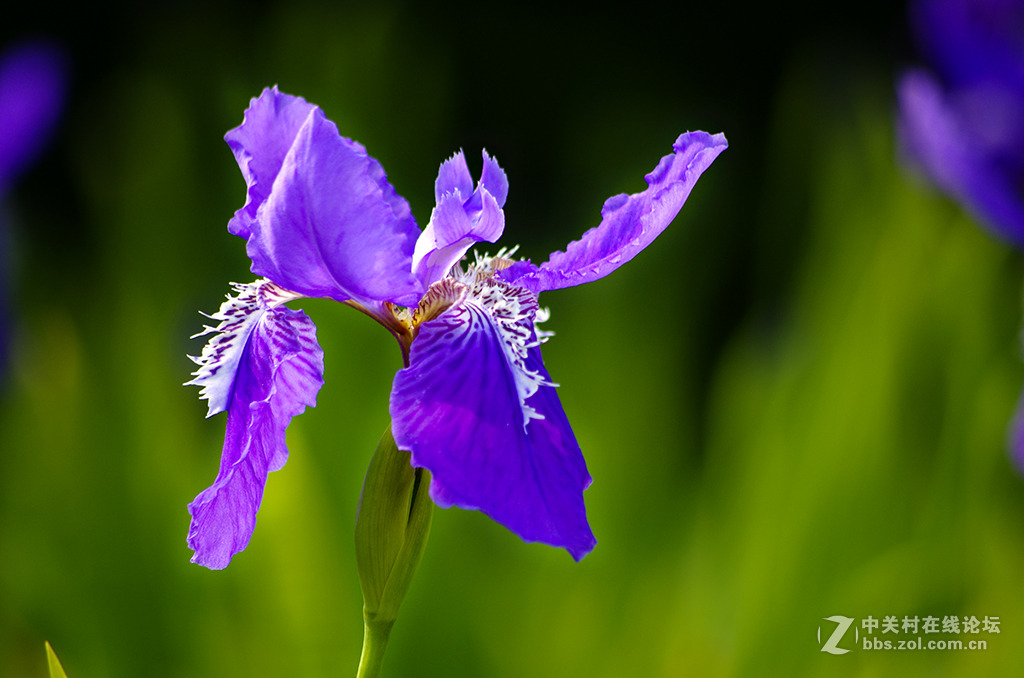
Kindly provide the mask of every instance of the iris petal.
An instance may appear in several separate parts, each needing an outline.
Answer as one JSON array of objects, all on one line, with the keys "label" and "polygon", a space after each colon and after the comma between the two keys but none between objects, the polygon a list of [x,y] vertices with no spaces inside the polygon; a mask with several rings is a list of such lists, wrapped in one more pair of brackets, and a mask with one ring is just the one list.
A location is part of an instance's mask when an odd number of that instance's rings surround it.
[{"label": "iris petal", "polygon": [[464,197],[468,197],[473,192],[473,181],[463,152],[459,151],[441,164],[435,183],[435,200],[438,205],[444,196],[451,193],[458,193]]},{"label": "iris petal", "polygon": [[253,101],[242,126],[227,135],[249,186],[247,202],[228,228],[247,239],[247,252],[252,262],[252,271],[306,296],[363,302],[390,301],[404,305],[415,303],[423,289],[411,272],[411,256],[419,232],[406,201],[396,194],[381,167],[358,143],[343,137],[318,107],[273,90]]},{"label": "iris petal", "polygon": [[10,49],[0,56],[0,195],[40,150],[52,131],[60,112],[64,98],[66,65],[64,54],[54,45],[43,42],[28,42]]},{"label": "iris petal", "polygon": [[189,356],[199,367],[193,374],[195,378],[185,384],[203,387],[199,395],[209,403],[207,418],[228,409],[243,357],[248,346],[252,334],[266,311],[301,296],[283,289],[269,281],[261,280],[247,285],[233,284],[236,296],[229,296],[216,313],[207,317],[218,322],[215,326],[208,325],[192,338],[212,335],[199,357]]},{"label": "iris petal", "polygon": [[482,151],[483,163],[483,168],[480,183],[481,187],[491,194],[495,199],[499,206],[503,207],[506,201],[508,193],[508,182],[506,174],[496,161],[484,151]]},{"label": "iris petal", "polygon": [[246,202],[229,223],[228,231],[248,240],[258,209],[268,197],[286,156],[294,141],[296,136],[310,114],[319,109],[302,98],[280,93],[276,86],[265,89],[258,98],[254,98],[245,112],[242,125],[229,131],[224,137],[234,155],[247,185]]},{"label": "iris petal", "polygon": [[471,296],[421,326],[410,354],[410,366],[397,373],[391,396],[392,429],[398,446],[411,452],[413,466],[427,468],[432,473],[431,496],[439,506],[480,510],[527,541],[563,547],[578,561],[597,543],[587,522],[582,492],[591,482],[583,456],[540,357],[533,330],[536,299],[530,292],[495,282],[507,303],[503,305]]},{"label": "iris petal", "polygon": [[227,566],[232,556],[246,547],[253,532],[268,473],[281,468],[288,459],[284,433],[292,417],[315,404],[316,395],[323,382],[323,355],[315,336],[315,326],[304,313],[279,306],[266,306],[255,313],[235,365],[233,383],[230,389],[226,432],[219,473],[213,485],[200,493],[188,507],[192,518],[188,538],[189,547],[195,552],[191,561],[213,569],[221,569]]},{"label": "iris petal", "polygon": [[[900,117],[899,122],[900,137],[904,153],[942,189],[959,201],[999,235],[1024,245],[1024,198],[1014,180],[1014,173],[1001,168],[994,153],[979,139],[977,130],[965,125],[962,117],[943,92],[938,82],[924,71],[914,70],[904,75],[899,84]],[[987,108],[994,119],[997,106],[991,106]]]},{"label": "iris petal", "polygon": [[564,252],[554,252],[547,262],[538,267],[528,262],[519,262],[502,273],[502,279],[527,287],[535,293],[583,284],[604,277],[634,257],[651,243],[671,222],[678,213],[701,174],[727,146],[724,135],[692,132],[681,135],[674,143],[674,154],[663,157],[658,166],[644,178],[649,186],[644,192],[631,195],[622,194],[609,198],[603,206],[601,223],[584,234],[580,240],[570,243]]},{"label": "iris petal", "polygon": [[474,244],[481,241],[495,242],[502,234],[504,227],[504,215],[496,200],[485,189],[481,193],[482,209],[476,214],[468,213],[459,193],[446,194],[435,208],[430,221],[417,242],[413,258],[413,271],[425,287],[443,278]]},{"label": "iris petal", "polygon": [[476,190],[471,193],[472,179],[461,151],[442,164],[435,184],[436,204],[430,221],[417,240],[412,260],[414,272],[424,287],[428,287],[445,276],[475,243],[483,241],[496,242],[504,231],[504,215],[502,207],[507,196],[507,180],[501,167],[484,152],[484,164],[481,179]]}]

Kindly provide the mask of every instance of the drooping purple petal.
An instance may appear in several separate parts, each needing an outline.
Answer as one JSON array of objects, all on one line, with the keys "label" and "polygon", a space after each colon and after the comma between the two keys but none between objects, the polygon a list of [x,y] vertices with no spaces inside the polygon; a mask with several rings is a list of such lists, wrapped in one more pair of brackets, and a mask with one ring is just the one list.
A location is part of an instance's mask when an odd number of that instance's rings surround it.
[{"label": "drooping purple petal", "polygon": [[[952,100],[933,77],[921,70],[913,70],[904,75],[899,84],[899,134],[904,154],[926,174],[936,185],[955,199],[998,234],[1024,246],[1024,152],[1019,148],[1024,142],[1024,99],[973,89],[970,101],[962,97]],[[988,120],[980,121],[971,115],[976,110],[985,110]]]},{"label": "drooping purple petal", "polygon": [[33,42],[16,45],[0,56],[0,195],[4,194],[15,176],[20,173],[39,151],[51,132],[62,108],[65,88],[66,60],[62,51],[55,45],[44,42]]},{"label": "drooping purple petal", "polygon": [[227,566],[232,556],[246,547],[252,534],[268,473],[280,469],[287,460],[285,431],[292,417],[315,405],[316,395],[323,382],[323,353],[316,341],[315,326],[303,312],[275,305],[280,301],[263,293],[263,287],[273,284],[263,282],[244,287],[238,297],[252,297],[251,318],[241,319],[241,304],[228,302],[221,309],[221,332],[239,337],[225,340],[203,355],[195,383],[204,386],[204,396],[209,398],[212,412],[216,402],[227,398],[227,426],[219,473],[214,483],[198,495],[188,508],[192,518],[188,538],[189,547],[195,552],[192,561],[212,569],[221,569]]},{"label": "drooping purple petal", "polygon": [[468,294],[434,319],[423,323],[410,352],[410,366],[396,374],[391,399],[392,430],[399,448],[412,452],[412,465],[429,469],[432,475],[430,495],[438,506],[480,510],[524,539],[565,548],[578,561],[597,543],[586,520],[583,492],[591,482],[582,454],[533,341],[533,319],[537,309],[535,296],[523,289],[488,280],[485,288]]},{"label": "drooping purple petal", "polygon": [[484,163],[481,179],[475,191],[471,191],[472,181],[464,156],[461,151],[442,164],[435,184],[436,206],[429,222],[417,241],[413,257],[413,270],[425,288],[445,276],[454,264],[459,261],[472,245],[480,241],[495,242],[504,230],[504,215],[501,209],[507,196],[508,185],[504,172],[497,163],[484,152]]},{"label": "drooping purple petal", "polygon": [[655,170],[644,177],[649,186],[644,192],[631,195],[621,194],[608,199],[602,207],[602,223],[584,234],[580,240],[570,243],[564,252],[554,252],[547,261],[538,267],[528,262],[519,262],[501,273],[502,279],[527,287],[535,293],[583,284],[604,277],[634,257],[651,243],[675,218],[701,174],[727,146],[724,135],[692,132],[681,135],[674,143],[674,154],[663,157]]},{"label": "drooping purple petal", "polygon": [[236,214],[229,228],[246,239],[253,272],[306,296],[370,302],[387,300],[404,305],[415,303],[423,290],[411,271],[411,257],[419,232],[406,201],[396,194],[379,163],[357,143],[343,137],[318,107],[270,88],[252,102],[242,126],[227,135],[249,187],[246,206]]}]

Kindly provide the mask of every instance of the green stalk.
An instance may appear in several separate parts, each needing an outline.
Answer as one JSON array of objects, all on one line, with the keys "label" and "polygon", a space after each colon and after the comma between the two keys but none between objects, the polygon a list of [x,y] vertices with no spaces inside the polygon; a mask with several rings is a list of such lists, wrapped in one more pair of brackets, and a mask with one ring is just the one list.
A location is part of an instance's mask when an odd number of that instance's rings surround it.
[{"label": "green stalk", "polygon": [[372,621],[364,618],[364,638],[357,678],[379,678],[385,651],[394,621],[386,622]]}]

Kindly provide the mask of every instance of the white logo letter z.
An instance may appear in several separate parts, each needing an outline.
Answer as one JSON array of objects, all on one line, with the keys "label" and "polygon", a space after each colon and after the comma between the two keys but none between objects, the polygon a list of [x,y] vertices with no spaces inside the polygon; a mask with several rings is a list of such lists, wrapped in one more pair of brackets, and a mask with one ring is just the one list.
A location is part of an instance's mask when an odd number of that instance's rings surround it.
[{"label": "white logo letter z", "polygon": [[[842,639],[848,629],[855,620],[844,616],[836,615],[824,619],[833,622],[837,624],[836,628],[820,650],[826,652],[837,655],[849,652],[848,649],[839,648],[838,644]],[[820,641],[820,626],[819,628],[819,643]]]}]

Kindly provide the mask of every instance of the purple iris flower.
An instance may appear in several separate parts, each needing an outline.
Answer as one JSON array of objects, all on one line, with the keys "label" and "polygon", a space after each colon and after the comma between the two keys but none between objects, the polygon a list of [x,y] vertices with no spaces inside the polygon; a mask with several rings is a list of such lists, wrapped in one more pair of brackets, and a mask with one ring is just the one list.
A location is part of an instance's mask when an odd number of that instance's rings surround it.
[{"label": "purple iris flower", "polygon": [[249,542],[268,473],[286,462],[285,430],[291,418],[313,404],[323,381],[323,356],[310,318],[283,305],[300,297],[331,298],[357,309],[381,323],[400,342],[405,366],[395,376],[389,405],[396,446],[411,453],[411,465],[431,472],[430,496],[438,506],[480,510],[525,539],[565,548],[578,561],[597,543],[587,522],[582,492],[592,483],[581,452],[541,357],[540,346],[551,334],[538,327],[549,315],[538,304],[539,293],[597,280],[629,261],[660,234],[678,213],[700,175],[727,145],[724,136],[695,132],[682,135],[652,173],[642,194],[614,196],[604,204],[601,224],[541,265],[511,260],[515,248],[463,261],[468,249],[478,241],[495,242],[502,236],[508,184],[502,167],[484,152],[482,174],[475,184],[461,151],[442,164],[435,184],[436,205],[427,226],[420,232],[407,204],[390,185],[380,164],[358,143],[343,137],[318,107],[274,88],[253,99],[241,125],[226,135],[248,186],[247,201],[230,222],[228,231],[244,238],[257,282],[237,286],[203,333],[213,335],[198,359],[193,382],[209,402],[209,415],[227,410],[227,428],[219,475],[189,506],[192,520],[187,543],[195,551],[192,561],[218,570]]},{"label": "purple iris flower", "polygon": [[911,3],[911,22],[923,52],[933,70],[914,69],[904,74],[898,86],[900,138],[906,154],[942,190],[955,199],[998,235],[1020,246],[1024,245],[1024,4],[1018,0],[917,0]]},{"label": "purple iris flower", "polygon": [[[0,56],[0,202],[11,188],[17,176],[22,173],[42,149],[52,132],[63,104],[65,85],[65,61],[63,52],[51,43],[35,41],[20,43],[8,49]],[[6,364],[9,315],[6,304],[9,269],[9,236],[4,216],[0,213],[0,373]]]},{"label": "purple iris flower", "polygon": [[[911,5],[911,22],[920,44],[935,71],[916,69],[905,74],[899,84],[899,132],[906,154],[940,187],[998,235],[1019,247],[1024,246],[1024,4],[1019,0],[915,0]],[[1010,434],[1010,447],[1018,467],[1024,470],[1024,400],[1022,396]]]}]

